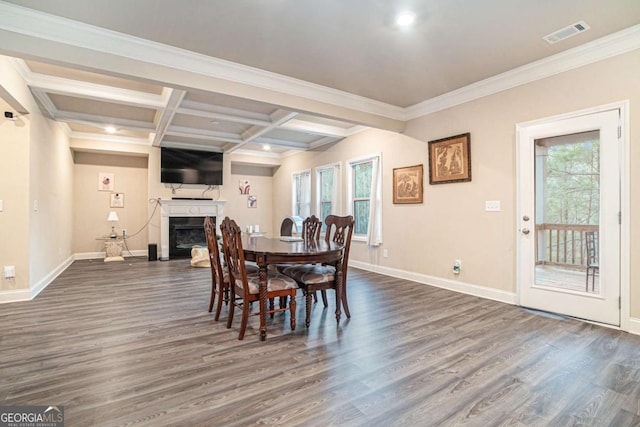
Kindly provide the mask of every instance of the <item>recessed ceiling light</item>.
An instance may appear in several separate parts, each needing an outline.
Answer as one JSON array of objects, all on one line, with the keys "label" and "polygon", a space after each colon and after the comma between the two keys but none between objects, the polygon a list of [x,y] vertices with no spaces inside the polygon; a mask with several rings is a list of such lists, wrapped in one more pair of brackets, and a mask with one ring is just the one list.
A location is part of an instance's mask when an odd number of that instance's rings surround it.
[{"label": "recessed ceiling light", "polygon": [[402,28],[406,28],[410,27],[415,23],[416,17],[415,13],[411,12],[403,12],[396,15],[395,22],[397,26]]},{"label": "recessed ceiling light", "polygon": [[118,130],[113,126],[107,126],[106,128],[105,126],[105,131],[108,133],[112,134],[116,132]]},{"label": "recessed ceiling light", "polygon": [[271,148],[269,144],[263,144],[263,147],[262,147],[264,151],[269,151]]}]

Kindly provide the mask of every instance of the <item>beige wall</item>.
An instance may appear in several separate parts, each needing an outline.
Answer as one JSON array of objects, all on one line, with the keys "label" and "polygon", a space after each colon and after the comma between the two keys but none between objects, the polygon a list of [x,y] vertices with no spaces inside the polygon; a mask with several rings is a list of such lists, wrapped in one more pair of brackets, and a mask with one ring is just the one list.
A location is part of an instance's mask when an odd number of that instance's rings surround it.
[{"label": "beige wall", "polygon": [[[71,246],[72,224],[70,214],[73,204],[72,185],[73,179],[72,156],[68,143],[68,139],[56,122],[43,119],[37,109],[31,115],[30,155],[29,180],[30,223],[29,228],[30,241],[29,248],[31,286],[41,287],[47,283],[47,276],[72,256]],[[38,283],[44,279],[46,283]]]},{"label": "beige wall", "polygon": [[[631,106],[630,144],[631,176],[631,316],[640,317],[640,269],[640,249],[633,242],[639,241],[640,231],[634,224],[640,208],[640,193],[633,191],[633,183],[638,182],[638,168],[640,164],[640,122],[633,120],[635,107],[640,101],[640,49],[633,52],[522,86],[410,121],[406,126],[405,136],[381,131],[371,131],[351,137],[321,152],[309,152],[287,158],[274,176],[274,188],[290,188],[291,172],[340,160],[346,160],[375,152],[382,152],[383,176],[383,244],[380,249],[369,249],[360,241],[352,245],[352,259],[358,261],[444,279],[454,279],[469,284],[512,293],[516,293],[516,172],[515,127],[518,123],[629,99]],[[464,133],[471,132],[472,182],[429,186],[427,141]],[[425,164],[425,184],[424,203],[420,205],[393,205],[391,197],[392,168],[420,164]],[[274,220],[290,213],[291,199],[288,189],[274,204]],[[484,212],[484,200],[501,200],[503,211],[496,213]],[[463,271],[455,277],[450,270],[455,259],[463,260]],[[388,249],[389,257],[384,259],[381,254],[383,248]]]},{"label": "beige wall", "polygon": [[0,291],[20,289],[27,292],[16,297],[0,295],[0,300],[24,299],[37,292],[71,259],[71,229],[72,193],[71,184],[73,177],[72,165],[68,139],[56,124],[42,115],[27,86],[5,56],[0,58],[0,86],[30,114],[18,118],[15,122],[3,120],[0,125],[0,197],[3,201],[4,208],[0,215],[0,266],[12,265],[16,266],[16,278],[11,280],[0,278]]},{"label": "beige wall", "polygon": [[[119,219],[116,225],[116,231],[119,235],[124,227],[128,232],[127,246],[130,251],[147,249],[147,234],[146,229],[134,236],[137,231],[143,228],[147,220],[149,202],[147,181],[148,173],[146,157],[137,157],[80,152],[76,152],[74,156],[75,163],[74,168],[73,198],[75,202],[74,210],[73,241],[73,253],[93,253],[103,251],[103,242],[95,239],[110,234],[111,226],[107,219],[110,211],[115,211]],[[110,191],[98,191],[97,182],[98,173],[114,173],[114,192],[124,193],[124,208],[110,208]]]},{"label": "beige wall", "polygon": [[0,268],[4,266],[16,266],[16,279],[5,279],[0,270],[0,290],[29,289],[29,264],[28,259],[29,249],[28,228],[29,206],[29,122],[27,118],[21,118],[15,122],[4,120],[0,121],[0,198],[3,202],[3,210],[0,214]]}]

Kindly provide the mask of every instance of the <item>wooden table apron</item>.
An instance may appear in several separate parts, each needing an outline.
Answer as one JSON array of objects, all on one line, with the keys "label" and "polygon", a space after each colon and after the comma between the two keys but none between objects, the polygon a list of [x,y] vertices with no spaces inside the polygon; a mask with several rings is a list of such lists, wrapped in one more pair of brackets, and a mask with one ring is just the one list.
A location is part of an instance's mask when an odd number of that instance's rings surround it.
[{"label": "wooden table apron", "polygon": [[[285,264],[298,263],[302,264],[313,263],[323,263],[335,265],[343,256],[344,245],[333,242],[327,242],[323,240],[307,242],[303,241],[289,242],[283,241],[278,238],[272,238],[244,236],[242,241],[245,259],[256,263],[259,267],[260,327],[260,340],[266,340],[266,316],[265,312],[267,301],[267,268],[269,264]],[[336,301],[342,301],[343,286],[341,264],[337,264],[336,269]],[[336,304],[336,317],[338,321],[341,314],[341,304]]]}]

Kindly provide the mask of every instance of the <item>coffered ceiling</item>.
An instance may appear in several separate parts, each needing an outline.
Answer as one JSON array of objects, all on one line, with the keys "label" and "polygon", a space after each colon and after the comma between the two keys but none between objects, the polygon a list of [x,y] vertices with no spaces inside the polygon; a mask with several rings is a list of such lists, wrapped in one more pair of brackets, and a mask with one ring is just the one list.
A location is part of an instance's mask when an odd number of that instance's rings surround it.
[{"label": "coffered ceiling", "polygon": [[[415,0],[326,0],[322,2],[307,0],[214,0],[210,1],[188,0],[13,0],[0,2],[0,53],[11,57],[47,116],[66,125],[70,137],[235,152],[261,153],[276,156],[319,148],[370,127],[402,131],[405,120],[491,92],[500,90],[611,55],[640,47],[640,2],[636,0],[514,0],[457,1]],[[576,22],[585,22],[590,29],[554,44],[547,43],[542,37]],[[416,26],[402,30],[393,24],[393,14],[408,9],[416,14]]]}]

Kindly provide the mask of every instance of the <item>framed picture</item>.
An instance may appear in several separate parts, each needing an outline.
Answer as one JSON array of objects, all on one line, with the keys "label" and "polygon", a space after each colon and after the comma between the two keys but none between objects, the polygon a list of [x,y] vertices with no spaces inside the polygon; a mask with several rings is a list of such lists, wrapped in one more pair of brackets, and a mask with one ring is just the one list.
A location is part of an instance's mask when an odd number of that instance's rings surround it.
[{"label": "framed picture", "polygon": [[418,165],[393,169],[393,204],[404,204],[423,203],[423,164]]},{"label": "framed picture", "polygon": [[249,195],[247,199],[247,207],[250,208],[257,208],[257,196],[253,195]]},{"label": "framed picture", "polygon": [[429,183],[433,185],[447,183],[471,181],[471,164],[470,141],[470,133],[463,134],[437,140],[429,141]]},{"label": "framed picture", "polygon": [[246,180],[239,180],[239,188],[240,194],[245,195],[251,194],[250,193],[250,181]]},{"label": "framed picture", "polygon": [[124,206],[124,194],[122,193],[111,193],[110,198],[110,207],[113,208],[123,208]]},{"label": "framed picture", "polygon": [[112,173],[99,172],[98,177],[98,191],[114,191],[114,174]]}]

